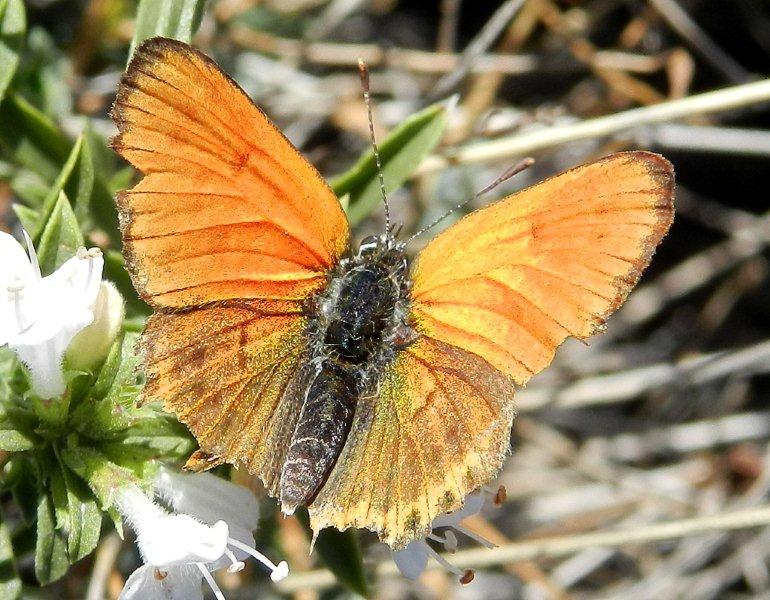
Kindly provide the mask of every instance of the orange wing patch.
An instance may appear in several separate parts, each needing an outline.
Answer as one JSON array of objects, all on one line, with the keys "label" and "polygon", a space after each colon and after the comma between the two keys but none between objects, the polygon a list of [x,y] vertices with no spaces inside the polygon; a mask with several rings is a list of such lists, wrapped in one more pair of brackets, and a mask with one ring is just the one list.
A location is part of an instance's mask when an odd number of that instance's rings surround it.
[{"label": "orange wing patch", "polygon": [[584,340],[602,327],[607,316],[620,305],[650,261],[655,248],[669,228],[673,218],[673,169],[666,159],[648,152],[629,152],[612,155],[591,164],[577,167],[467,216],[431,241],[419,256],[414,271],[412,320],[420,333],[473,353],[522,384],[550,363],[557,346],[571,335]]},{"label": "orange wing patch", "polygon": [[301,403],[296,400],[292,384],[299,384],[304,364],[303,360],[305,320],[291,304],[267,305],[251,301],[231,306],[218,306],[177,313],[155,313],[148,321],[142,342],[148,380],[143,393],[144,399],[162,399],[165,409],[172,412],[189,427],[204,452],[236,464],[241,463],[263,479],[269,489],[277,485],[284,450],[290,439]]},{"label": "orange wing patch", "polygon": [[333,526],[341,530],[351,527],[368,528],[378,532],[381,540],[396,548],[405,546],[410,540],[427,534],[432,519],[438,514],[459,508],[467,492],[487,483],[497,472],[507,451],[510,427],[513,416],[513,382],[477,356],[439,341],[423,337],[398,355],[382,380],[379,397],[360,398],[350,433],[341,455],[321,492],[308,509],[314,531]]},{"label": "orange wing patch", "polygon": [[138,185],[118,196],[125,251],[135,286],[146,301],[158,307],[183,307],[234,298],[277,300],[304,298],[325,284],[325,273],[347,246],[349,233],[347,221],[337,199],[318,173],[283,136],[245,94],[213,61],[185,44],[156,37],[139,46],[122,80],[112,113],[120,132],[113,142],[114,149],[146,175]]}]

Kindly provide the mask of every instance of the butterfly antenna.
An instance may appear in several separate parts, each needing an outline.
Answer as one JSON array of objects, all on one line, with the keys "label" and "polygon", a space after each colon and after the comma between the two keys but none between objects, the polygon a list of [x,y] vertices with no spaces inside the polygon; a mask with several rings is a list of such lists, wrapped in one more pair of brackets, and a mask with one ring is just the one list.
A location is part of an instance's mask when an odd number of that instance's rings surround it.
[{"label": "butterfly antenna", "polygon": [[367,65],[360,57],[358,60],[358,66],[364,100],[366,105],[368,117],[369,132],[379,180],[381,195],[385,210],[386,232],[390,232],[390,212],[385,187],[382,166],[374,129],[373,118],[370,94],[369,71]]},{"label": "butterfly antenna", "polygon": [[479,191],[471,197],[458,204],[436,219],[428,225],[422,228],[409,238],[404,244],[407,244],[420,235],[431,229],[448,217],[454,212],[462,208],[469,203],[479,198],[514,176],[530,167],[535,161],[533,158],[529,157],[522,160],[505,171],[492,182]]}]

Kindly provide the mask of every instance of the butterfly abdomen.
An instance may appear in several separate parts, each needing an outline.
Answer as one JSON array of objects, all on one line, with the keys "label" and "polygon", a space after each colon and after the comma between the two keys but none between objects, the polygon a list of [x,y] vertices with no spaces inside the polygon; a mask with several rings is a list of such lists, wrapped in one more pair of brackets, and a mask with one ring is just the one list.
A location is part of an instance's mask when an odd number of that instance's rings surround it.
[{"label": "butterfly abdomen", "polygon": [[355,378],[343,369],[327,364],[318,373],[308,389],[296,427],[292,437],[282,470],[280,484],[280,497],[283,511],[290,515],[297,507],[309,504],[323,485],[343,446],[351,426],[358,393]]}]

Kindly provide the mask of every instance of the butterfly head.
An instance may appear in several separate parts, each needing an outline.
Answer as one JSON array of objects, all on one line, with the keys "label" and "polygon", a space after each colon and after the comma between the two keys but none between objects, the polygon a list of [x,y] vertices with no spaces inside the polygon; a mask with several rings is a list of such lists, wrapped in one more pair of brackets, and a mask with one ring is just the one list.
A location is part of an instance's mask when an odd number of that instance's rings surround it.
[{"label": "butterfly head", "polygon": [[405,250],[406,244],[397,239],[395,232],[389,231],[383,234],[367,236],[360,243],[357,254],[354,259],[355,262],[364,263],[376,263],[393,271],[403,275],[406,271],[407,261]]}]

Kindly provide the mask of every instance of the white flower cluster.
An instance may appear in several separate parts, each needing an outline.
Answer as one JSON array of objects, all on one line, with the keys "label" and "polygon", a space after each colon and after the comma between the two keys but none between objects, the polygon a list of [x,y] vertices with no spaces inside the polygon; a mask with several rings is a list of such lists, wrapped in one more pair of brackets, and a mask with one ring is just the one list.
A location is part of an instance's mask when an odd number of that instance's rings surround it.
[{"label": "white flower cluster", "polygon": [[[31,391],[43,400],[61,396],[66,388],[62,367],[65,353],[76,335],[94,322],[96,301],[99,296],[104,262],[101,251],[97,248],[87,249],[81,248],[52,274],[43,278],[33,244],[24,231],[28,255],[11,235],[0,231],[0,334],[0,346],[8,345],[30,371]],[[118,296],[117,302],[122,322],[122,301]]]},{"label": "white flower cluster", "polygon": [[119,600],[188,600],[203,599],[201,583],[205,580],[219,600],[224,600],[224,596],[210,572],[226,567],[233,573],[244,568],[243,560],[251,556],[270,570],[271,579],[276,582],[289,575],[286,561],[275,564],[256,550],[252,533],[257,524],[258,506],[254,495],[247,489],[207,473],[183,475],[162,467],[154,483],[154,495],[172,509],[165,509],[133,485],[121,488],[116,495],[116,505],[137,536],[137,544],[145,564],[130,575]]}]

